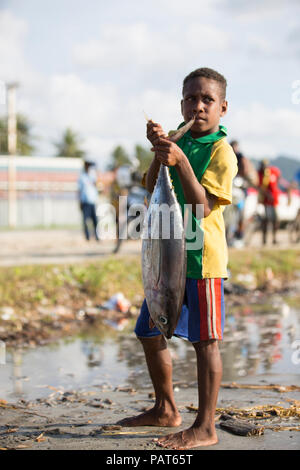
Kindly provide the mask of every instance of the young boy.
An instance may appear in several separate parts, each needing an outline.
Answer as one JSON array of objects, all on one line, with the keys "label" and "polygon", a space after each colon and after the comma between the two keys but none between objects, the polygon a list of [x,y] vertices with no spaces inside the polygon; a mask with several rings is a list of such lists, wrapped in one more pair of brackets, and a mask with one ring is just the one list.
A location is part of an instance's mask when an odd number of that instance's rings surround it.
[{"label": "young boy", "polygon": [[[181,102],[181,112],[186,123],[196,116],[195,122],[190,130],[176,144],[169,141],[160,125],[150,121],[147,126],[147,136],[152,144],[155,155],[146,177],[146,183],[149,193],[153,190],[161,163],[168,165],[176,194],[180,205],[191,204],[194,215],[197,204],[203,205],[204,215],[201,221],[197,221],[204,233],[204,243],[202,249],[187,250],[187,278],[184,304],[177,328],[174,334],[187,339],[193,344],[197,358],[199,408],[195,422],[189,429],[160,438],[157,442],[162,447],[182,450],[200,446],[214,445],[218,442],[214,420],[215,411],[222,374],[222,364],[217,341],[222,339],[224,324],[224,302],[223,281],[227,276],[227,250],[223,217],[224,206],[231,203],[231,195],[232,181],[237,172],[236,156],[225,138],[227,129],[219,125],[220,118],[224,116],[227,110],[226,91],[226,81],[224,77],[212,69],[200,68],[189,74],[183,81],[183,98]],[[156,401],[153,408],[135,417],[127,418],[118,423],[124,426],[167,426],[173,427],[181,425],[181,418],[174,400],[172,381],[172,363],[165,338],[153,324],[150,318],[146,302],[144,301],[135,331],[143,346],[150,375],[155,391]]]}]

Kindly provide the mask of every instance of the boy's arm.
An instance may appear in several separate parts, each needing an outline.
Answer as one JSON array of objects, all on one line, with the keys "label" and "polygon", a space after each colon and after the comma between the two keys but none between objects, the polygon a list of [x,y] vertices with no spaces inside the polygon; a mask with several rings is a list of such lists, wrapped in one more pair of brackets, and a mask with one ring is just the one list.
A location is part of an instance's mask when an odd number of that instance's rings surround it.
[{"label": "boy's arm", "polygon": [[[155,154],[152,162],[148,171],[146,175],[146,188],[148,192],[152,193],[156,182],[161,163],[157,158]],[[148,120],[147,125],[147,137],[150,142],[154,146],[159,142],[160,137],[167,137],[159,123],[155,123],[151,120]]]}]

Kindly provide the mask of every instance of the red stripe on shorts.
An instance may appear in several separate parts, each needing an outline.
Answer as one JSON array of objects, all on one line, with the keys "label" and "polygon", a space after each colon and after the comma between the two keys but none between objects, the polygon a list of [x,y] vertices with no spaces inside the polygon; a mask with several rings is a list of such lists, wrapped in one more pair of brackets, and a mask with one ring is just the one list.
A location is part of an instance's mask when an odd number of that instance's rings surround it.
[{"label": "red stripe on shorts", "polygon": [[206,297],[206,286],[205,279],[199,279],[198,282],[198,292],[199,304],[200,326],[200,340],[205,340],[209,339],[208,336],[207,310],[208,309]]},{"label": "red stripe on shorts", "polygon": [[199,303],[200,325],[200,340],[218,339],[222,339],[222,335],[221,322],[222,318],[221,313],[222,287],[222,281],[220,277],[215,279],[204,279],[198,280],[198,293]]},{"label": "red stripe on shorts", "polygon": [[210,308],[208,313],[211,329],[211,334],[210,336],[208,332],[210,339],[217,339],[215,338],[214,329],[214,299],[212,291],[212,279],[207,279],[208,284],[209,288],[209,306]]},{"label": "red stripe on shorts", "polygon": [[222,278],[215,279],[215,296],[216,316],[216,326],[218,340],[219,339],[223,338],[222,337],[221,318],[222,319],[221,311],[222,291],[222,280]]}]

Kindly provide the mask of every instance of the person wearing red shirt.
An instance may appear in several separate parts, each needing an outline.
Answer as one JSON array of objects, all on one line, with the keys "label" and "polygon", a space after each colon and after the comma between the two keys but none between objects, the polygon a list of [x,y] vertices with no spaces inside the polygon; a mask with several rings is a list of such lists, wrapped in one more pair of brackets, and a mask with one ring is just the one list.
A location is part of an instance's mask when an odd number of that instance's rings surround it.
[{"label": "person wearing red shirt", "polygon": [[277,208],[279,201],[279,192],[278,181],[281,175],[280,170],[276,167],[270,166],[266,160],[262,160],[258,173],[259,193],[259,201],[264,205],[265,209],[265,216],[262,222],[262,228],[263,244],[266,244],[267,236],[267,230],[270,221],[272,225],[273,244],[276,244],[276,234],[278,227],[278,220],[276,208]]}]

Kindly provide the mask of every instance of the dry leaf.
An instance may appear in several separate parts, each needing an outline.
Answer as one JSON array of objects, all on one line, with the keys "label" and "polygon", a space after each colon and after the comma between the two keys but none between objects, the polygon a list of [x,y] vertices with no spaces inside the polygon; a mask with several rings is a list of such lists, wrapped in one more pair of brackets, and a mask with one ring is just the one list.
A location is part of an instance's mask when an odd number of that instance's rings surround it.
[{"label": "dry leaf", "polygon": [[17,432],[19,428],[10,428],[6,430],[6,433],[12,433]]},{"label": "dry leaf", "polygon": [[117,430],[123,429],[122,428],[122,426],[118,425],[104,425],[100,428],[104,431]]},{"label": "dry leaf", "polygon": [[40,434],[35,440],[35,441],[40,442],[42,442],[46,440],[45,436],[44,438],[43,435],[44,437],[44,432]]}]

